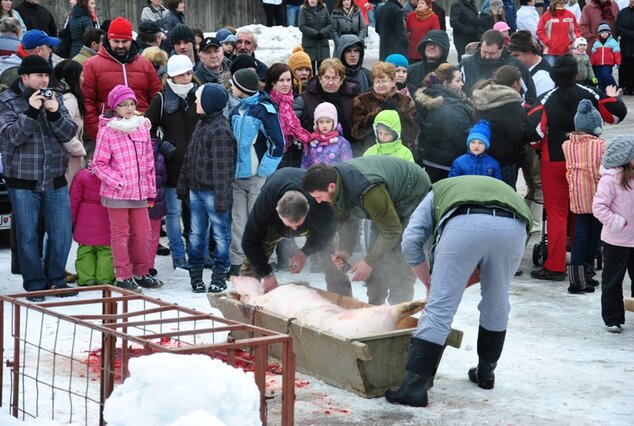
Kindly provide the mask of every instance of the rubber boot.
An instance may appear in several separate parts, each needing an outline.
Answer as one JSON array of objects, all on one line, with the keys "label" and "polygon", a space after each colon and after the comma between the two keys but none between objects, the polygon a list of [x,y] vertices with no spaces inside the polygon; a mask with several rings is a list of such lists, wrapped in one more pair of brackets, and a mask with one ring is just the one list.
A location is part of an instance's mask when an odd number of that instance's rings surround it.
[{"label": "rubber boot", "polygon": [[478,366],[470,369],[468,375],[471,381],[478,384],[481,389],[493,389],[495,378],[494,371],[503,349],[505,339],[506,331],[495,332],[487,330],[480,325],[477,345],[477,349],[479,358]]},{"label": "rubber boot", "polygon": [[399,388],[389,389],[386,393],[385,397],[389,402],[418,407],[426,407],[428,404],[428,397],[427,392],[430,387],[434,377],[436,369],[442,355],[444,348],[443,346],[424,340],[416,338],[411,338],[406,369],[404,382]]},{"label": "rubber boot", "polygon": [[568,265],[567,268],[570,284],[568,288],[568,292],[574,294],[585,293],[590,293],[595,291],[594,287],[586,285],[585,273],[585,269],[583,265]]},{"label": "rubber boot", "polygon": [[227,287],[226,282],[226,278],[227,272],[222,268],[218,267],[214,267],[212,271],[212,276],[208,291],[212,293],[216,293],[224,291]]},{"label": "rubber boot", "polygon": [[204,293],[206,289],[205,290],[205,285],[203,279],[203,268],[196,269],[190,269],[189,272],[190,278],[190,282],[192,289],[193,293]]}]

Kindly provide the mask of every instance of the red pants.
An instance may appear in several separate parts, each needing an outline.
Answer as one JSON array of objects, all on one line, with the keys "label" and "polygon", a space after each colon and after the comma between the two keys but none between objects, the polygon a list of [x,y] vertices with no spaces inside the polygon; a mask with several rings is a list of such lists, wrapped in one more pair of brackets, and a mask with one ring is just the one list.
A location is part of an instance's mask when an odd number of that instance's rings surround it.
[{"label": "red pants", "polygon": [[108,212],[111,232],[111,241],[112,253],[116,279],[121,280],[127,279],[133,276],[143,276],[148,275],[149,270],[148,261],[148,243],[151,231],[148,210],[147,208],[107,208]]},{"label": "red pants", "polygon": [[566,272],[566,255],[567,233],[569,206],[569,190],[568,183],[566,179],[566,166],[565,161],[551,162],[542,160],[541,165],[541,173],[544,204],[547,216],[547,235],[548,239],[547,248],[547,258],[544,262],[544,266],[547,270],[555,272]]}]

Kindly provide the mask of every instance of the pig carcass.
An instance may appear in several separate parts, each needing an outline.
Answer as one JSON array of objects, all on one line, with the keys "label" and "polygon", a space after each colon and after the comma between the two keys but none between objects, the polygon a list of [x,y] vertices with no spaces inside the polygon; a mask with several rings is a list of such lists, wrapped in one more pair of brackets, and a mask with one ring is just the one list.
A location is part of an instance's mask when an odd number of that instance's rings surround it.
[{"label": "pig carcass", "polygon": [[281,285],[265,294],[261,284],[257,279],[246,277],[231,277],[231,281],[242,302],[261,307],[269,311],[288,318],[293,318],[304,324],[309,325],[324,332],[330,332],[349,339],[396,330],[397,323],[404,318],[422,310],[426,301],[413,301],[396,305],[370,306],[366,308],[352,309],[346,309],[331,302],[320,295],[313,289],[307,286],[294,284]]}]

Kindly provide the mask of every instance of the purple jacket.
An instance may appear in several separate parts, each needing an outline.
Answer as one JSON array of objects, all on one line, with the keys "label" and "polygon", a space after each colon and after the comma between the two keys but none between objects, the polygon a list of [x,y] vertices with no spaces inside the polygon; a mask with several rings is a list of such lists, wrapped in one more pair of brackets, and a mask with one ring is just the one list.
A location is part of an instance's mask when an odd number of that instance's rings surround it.
[{"label": "purple jacket", "polygon": [[156,196],[153,207],[149,209],[149,216],[151,220],[158,220],[162,218],[167,214],[167,210],[164,192],[164,188],[167,181],[167,169],[164,156],[160,153],[158,147],[159,139],[155,138],[152,138],[152,147],[154,155],[154,160],[156,180]]},{"label": "purple jacket", "polygon": [[[604,225],[602,230],[601,237],[602,241],[612,245],[624,247],[634,247],[634,190],[624,190],[620,183],[622,168],[620,167],[605,170],[602,166],[601,171],[602,176],[599,182],[598,188],[593,201],[593,214]],[[621,230],[613,231],[609,228],[613,225],[616,213],[625,219],[625,226]]]},{"label": "purple jacket", "polygon": [[110,228],[108,214],[106,208],[102,206],[100,194],[101,182],[96,176],[90,173],[89,169],[82,169],[77,174],[73,180],[70,190],[71,214],[74,239],[78,244],[96,246],[110,246]]}]

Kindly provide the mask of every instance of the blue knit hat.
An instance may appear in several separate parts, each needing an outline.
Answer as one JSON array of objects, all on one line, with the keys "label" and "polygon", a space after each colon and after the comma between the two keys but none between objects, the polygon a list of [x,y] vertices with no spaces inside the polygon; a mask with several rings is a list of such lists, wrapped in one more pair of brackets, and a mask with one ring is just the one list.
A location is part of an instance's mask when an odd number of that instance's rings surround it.
[{"label": "blue knit hat", "polygon": [[396,67],[403,67],[407,68],[409,67],[409,63],[407,59],[407,58],[400,54],[391,54],[385,58],[385,62],[393,64]]},{"label": "blue knit hat", "polygon": [[211,114],[214,112],[224,109],[228,101],[228,94],[222,85],[215,83],[206,83],[198,88],[196,95],[200,102],[200,104],[207,115]]},{"label": "blue knit hat", "polygon": [[466,142],[467,148],[469,148],[470,142],[475,139],[479,140],[483,142],[488,151],[490,144],[491,131],[489,122],[486,120],[480,120],[471,128]]}]

